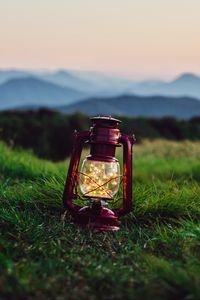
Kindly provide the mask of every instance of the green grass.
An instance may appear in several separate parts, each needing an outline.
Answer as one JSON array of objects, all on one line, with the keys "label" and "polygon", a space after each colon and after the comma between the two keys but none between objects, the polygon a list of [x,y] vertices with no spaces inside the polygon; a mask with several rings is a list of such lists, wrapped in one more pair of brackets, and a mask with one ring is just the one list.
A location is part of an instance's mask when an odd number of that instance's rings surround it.
[{"label": "green grass", "polygon": [[200,299],[200,166],[200,143],[185,142],[179,143],[162,141],[152,142],[144,141],[143,144],[135,146],[134,157],[134,178],[133,182],[134,196],[134,207],[132,213],[122,219],[121,230],[115,233],[96,233],[78,228],[71,221],[70,214],[63,218],[62,213],[62,195],[68,162],[54,163],[37,159],[31,153],[9,149],[4,144],[0,144],[0,295],[0,299],[151,299]]}]

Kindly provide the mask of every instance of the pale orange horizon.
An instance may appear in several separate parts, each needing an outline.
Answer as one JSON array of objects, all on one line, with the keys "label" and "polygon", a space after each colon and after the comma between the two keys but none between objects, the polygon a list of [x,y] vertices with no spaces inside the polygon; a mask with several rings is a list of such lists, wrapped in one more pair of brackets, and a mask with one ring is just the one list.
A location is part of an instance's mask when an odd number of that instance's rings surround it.
[{"label": "pale orange horizon", "polygon": [[194,0],[153,0],[149,1],[143,0],[138,1],[128,0],[74,0],[70,2],[65,0],[39,0],[29,1],[21,0],[15,1],[9,0],[5,1],[0,0],[0,68],[45,69],[51,70],[60,68],[80,70],[93,70],[112,73],[127,77],[141,78],[156,77],[169,78],[183,72],[191,72],[200,74],[200,1]]}]

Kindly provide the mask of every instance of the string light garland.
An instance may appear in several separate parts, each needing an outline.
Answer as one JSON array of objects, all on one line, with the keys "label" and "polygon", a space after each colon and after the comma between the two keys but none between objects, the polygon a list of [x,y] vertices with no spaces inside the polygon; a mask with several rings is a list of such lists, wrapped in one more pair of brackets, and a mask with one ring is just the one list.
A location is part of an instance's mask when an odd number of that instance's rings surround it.
[{"label": "string light garland", "polygon": [[82,192],[84,196],[101,198],[110,199],[117,193],[119,187],[120,179],[120,167],[118,162],[114,162],[110,163],[106,162],[93,161],[85,159],[82,165],[81,172],[79,172],[79,185]]}]

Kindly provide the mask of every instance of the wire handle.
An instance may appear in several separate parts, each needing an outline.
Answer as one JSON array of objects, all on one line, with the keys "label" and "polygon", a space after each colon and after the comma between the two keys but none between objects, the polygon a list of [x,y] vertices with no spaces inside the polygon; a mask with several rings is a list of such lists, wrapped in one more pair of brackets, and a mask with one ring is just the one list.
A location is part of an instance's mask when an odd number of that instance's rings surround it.
[{"label": "wire handle", "polygon": [[135,142],[136,141],[135,136],[131,136],[131,137],[124,134],[121,134],[119,141],[123,146],[123,182],[122,180],[123,186],[123,204],[121,208],[114,209],[114,212],[119,216],[126,214],[130,212],[132,208],[132,147]]},{"label": "wire handle", "polygon": [[63,203],[64,207],[69,209],[72,213],[77,211],[82,207],[72,203],[73,200],[77,198],[77,195],[73,193],[73,192],[75,185],[77,173],[81,155],[82,149],[84,144],[89,138],[90,132],[88,131],[79,132],[75,131],[75,133],[74,144],[71,158],[64,190],[63,199]]}]

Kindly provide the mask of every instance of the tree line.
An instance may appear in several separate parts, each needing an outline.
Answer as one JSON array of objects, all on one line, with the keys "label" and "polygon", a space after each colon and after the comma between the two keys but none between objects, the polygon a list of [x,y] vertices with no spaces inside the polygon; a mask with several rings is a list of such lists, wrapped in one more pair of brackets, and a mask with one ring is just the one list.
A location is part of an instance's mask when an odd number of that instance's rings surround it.
[{"label": "tree line", "polygon": [[[73,133],[75,129],[79,131],[88,129],[91,124],[88,116],[78,113],[67,115],[54,111],[46,109],[42,109],[35,111],[12,111],[0,112],[0,139],[10,145],[16,147],[21,147],[27,149],[32,149],[35,154],[40,157],[57,161],[65,159],[66,157],[70,155],[73,145]],[[130,135],[134,133],[138,142],[145,138],[153,139],[162,138],[180,141],[185,139],[194,140],[200,139],[200,117],[196,117],[189,120],[178,120],[170,117],[166,117],[161,119],[149,118],[142,118],[118,117],[122,122],[120,128],[123,133]]]}]

